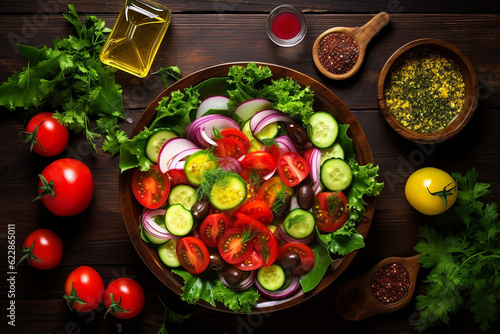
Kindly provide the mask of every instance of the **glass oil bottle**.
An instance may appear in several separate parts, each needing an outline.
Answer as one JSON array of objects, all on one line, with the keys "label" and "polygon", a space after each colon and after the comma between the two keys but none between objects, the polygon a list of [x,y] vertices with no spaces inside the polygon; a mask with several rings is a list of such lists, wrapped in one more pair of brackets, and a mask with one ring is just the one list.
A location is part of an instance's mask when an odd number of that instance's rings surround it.
[{"label": "glass oil bottle", "polygon": [[139,77],[145,77],[148,73],[158,49],[171,21],[171,11],[162,5],[148,0],[126,0],[109,37],[101,52],[100,57],[101,61],[106,64],[127,72]]}]

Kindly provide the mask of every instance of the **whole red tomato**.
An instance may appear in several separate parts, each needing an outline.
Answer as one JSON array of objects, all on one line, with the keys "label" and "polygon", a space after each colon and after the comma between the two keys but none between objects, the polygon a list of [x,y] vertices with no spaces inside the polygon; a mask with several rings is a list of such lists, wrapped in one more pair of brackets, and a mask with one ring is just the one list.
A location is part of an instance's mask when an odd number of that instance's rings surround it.
[{"label": "whole red tomato", "polygon": [[104,296],[104,302],[107,309],[106,314],[110,313],[115,317],[121,319],[130,319],[138,315],[143,309],[145,302],[145,295],[143,289],[139,283],[132,279],[128,278],[118,278],[111,282],[106,288]]},{"label": "whole red tomato", "polygon": [[24,136],[23,140],[31,145],[29,149],[40,155],[49,157],[57,155],[64,151],[68,144],[69,138],[69,132],[66,127],[53,118],[53,113],[49,112],[42,112],[31,118],[26,127],[26,132],[20,134]]},{"label": "whole red tomato", "polygon": [[45,270],[54,268],[60,263],[63,253],[63,245],[61,240],[55,233],[50,230],[45,228],[41,228],[30,233],[27,237],[24,242],[23,252],[24,254],[20,260],[19,263],[26,260],[31,267]]},{"label": "whole red tomato", "polygon": [[42,172],[40,176],[39,186],[39,195],[38,197],[49,211],[58,216],[65,217],[75,215],[86,209],[89,205],[93,196],[93,178],[90,169],[83,163],[75,159],[64,158],[55,161],[48,165]]},{"label": "whole red tomato", "polygon": [[102,303],[104,296],[104,284],[102,279],[98,272],[92,268],[87,266],[80,266],[69,274],[66,280],[64,290],[65,295],[63,296],[71,310],[82,312],[88,312],[94,310]]}]

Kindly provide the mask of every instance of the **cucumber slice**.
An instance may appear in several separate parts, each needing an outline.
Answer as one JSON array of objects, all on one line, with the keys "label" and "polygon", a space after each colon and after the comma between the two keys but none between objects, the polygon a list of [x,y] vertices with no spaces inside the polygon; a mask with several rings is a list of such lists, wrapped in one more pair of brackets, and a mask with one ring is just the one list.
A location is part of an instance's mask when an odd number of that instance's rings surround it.
[{"label": "cucumber slice", "polygon": [[333,191],[342,191],[346,189],[351,184],[353,176],[352,171],[349,165],[344,160],[337,158],[332,158],[327,160],[322,164],[320,174],[320,178],[321,182],[328,190]]},{"label": "cucumber slice", "polygon": [[339,126],[337,121],[330,113],[326,112],[315,112],[309,119],[309,123],[307,126],[307,132],[310,139],[313,145],[319,148],[325,148],[329,147],[333,145],[338,135],[339,130]]},{"label": "cucumber slice", "polygon": [[262,141],[264,139],[270,138],[274,138],[278,135],[279,131],[278,124],[276,121],[275,123],[271,123],[265,126],[262,130],[255,134],[255,136],[258,140]]},{"label": "cucumber slice", "polygon": [[321,154],[320,159],[320,165],[324,163],[324,161],[325,161],[331,158],[337,158],[344,159],[345,155],[344,149],[342,147],[337,141],[336,143],[330,147],[321,149],[320,150]]},{"label": "cucumber slice", "polygon": [[203,182],[204,178],[203,173],[208,170],[215,169],[218,165],[216,158],[211,154],[203,150],[190,155],[186,160],[185,167],[184,166],[185,175],[189,182],[194,185],[199,185]]},{"label": "cucumber slice", "polygon": [[153,163],[157,163],[158,159],[159,153],[164,144],[170,139],[178,137],[176,133],[170,130],[164,129],[160,129],[154,133],[150,136],[146,145],[146,155]]},{"label": "cucumber slice", "polygon": [[[151,244],[156,245],[161,245],[166,243],[168,241],[165,239],[161,239],[153,236],[149,233],[143,228],[142,230],[144,235]],[[156,224],[164,228],[166,228],[164,222],[162,223],[164,224]],[[157,223],[156,221],[153,223]]]},{"label": "cucumber slice", "polygon": [[243,203],[247,196],[247,186],[244,180],[238,175],[234,173],[231,173],[222,180],[214,184],[210,192],[209,200],[212,205],[218,210],[223,211],[230,210],[238,206]]},{"label": "cucumber slice", "polygon": [[261,151],[260,150],[263,144],[253,136],[253,134],[250,128],[250,120],[249,120],[244,123],[244,124],[242,128],[242,132],[246,135],[250,142],[250,147],[249,152],[257,151]]},{"label": "cucumber slice", "polygon": [[275,291],[280,289],[284,285],[286,277],[285,273],[282,267],[276,264],[272,264],[271,266],[267,267],[262,267],[258,269],[256,277],[257,277],[257,280],[261,287],[269,291]]},{"label": "cucumber slice", "polygon": [[168,207],[166,211],[165,218],[165,225],[168,231],[172,234],[176,236],[183,236],[187,235],[191,231],[194,226],[194,220],[190,210],[186,209],[183,205],[179,204],[175,204]]},{"label": "cucumber slice", "polygon": [[186,209],[190,210],[191,208],[197,200],[196,190],[192,187],[182,184],[180,184],[171,189],[168,200],[169,205],[180,204]]},{"label": "cucumber slice", "polygon": [[292,237],[298,239],[302,239],[307,237],[311,235],[314,231],[315,225],[316,225],[314,217],[311,212],[298,208],[296,208],[289,213],[285,218],[283,225],[287,234]]},{"label": "cucumber slice", "polygon": [[173,268],[179,267],[181,265],[178,259],[176,252],[176,247],[178,240],[179,239],[170,239],[165,243],[159,246],[157,249],[160,260],[167,266]]}]

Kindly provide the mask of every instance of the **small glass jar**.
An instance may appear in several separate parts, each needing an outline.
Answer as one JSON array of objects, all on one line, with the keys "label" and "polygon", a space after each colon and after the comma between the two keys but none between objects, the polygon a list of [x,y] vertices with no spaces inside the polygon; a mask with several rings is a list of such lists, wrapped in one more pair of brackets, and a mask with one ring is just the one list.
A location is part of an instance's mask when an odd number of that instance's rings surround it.
[{"label": "small glass jar", "polygon": [[100,54],[100,58],[103,63],[127,72],[139,77],[145,77],[148,73],[160,45],[171,21],[171,11],[163,5],[147,0],[126,0],[109,37]]},{"label": "small glass jar", "polygon": [[271,11],[268,17],[267,28],[267,34],[272,41],[276,44],[283,47],[289,47],[299,44],[304,38],[307,31],[307,27],[305,17],[301,11],[294,6],[285,4],[277,7]]}]

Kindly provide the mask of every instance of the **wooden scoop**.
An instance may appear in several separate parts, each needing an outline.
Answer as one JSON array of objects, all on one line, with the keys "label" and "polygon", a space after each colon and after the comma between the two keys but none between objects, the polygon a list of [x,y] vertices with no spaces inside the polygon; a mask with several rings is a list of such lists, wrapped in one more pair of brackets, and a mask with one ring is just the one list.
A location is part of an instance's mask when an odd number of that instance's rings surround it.
[{"label": "wooden scoop", "polygon": [[[385,12],[381,12],[373,18],[362,27],[349,28],[343,27],[337,27],[329,29],[322,33],[315,41],[312,52],[314,62],[319,71],[324,75],[332,79],[339,80],[347,79],[357,73],[361,66],[362,65],[367,46],[370,41],[383,27],[387,25],[390,19],[389,15]],[[332,33],[343,33],[353,38],[357,44],[359,51],[359,56],[355,65],[348,72],[341,74],[336,74],[329,71],[322,65],[319,59],[318,52],[319,45],[322,39],[327,35]]]},{"label": "wooden scoop", "polygon": [[[413,295],[416,284],[417,276],[420,266],[418,260],[421,255],[417,255],[408,258],[398,257],[390,257],[383,260],[378,263],[368,272],[364,275],[353,279],[344,283],[340,288],[337,298],[337,309],[340,315],[348,320],[355,321],[365,319],[376,314],[392,312],[398,310],[407,305]],[[403,298],[396,302],[384,304],[375,297],[371,288],[373,277],[377,270],[386,265],[394,263],[401,265],[408,271],[410,278],[410,285],[407,294]]]}]

